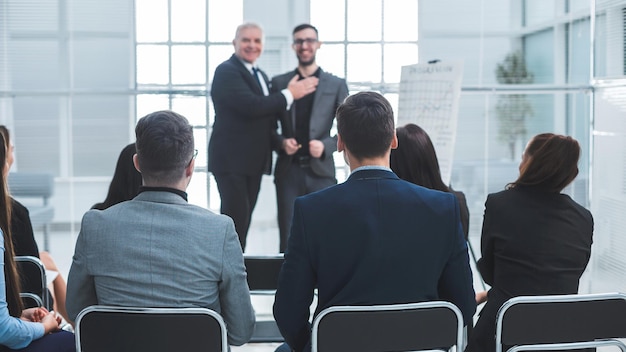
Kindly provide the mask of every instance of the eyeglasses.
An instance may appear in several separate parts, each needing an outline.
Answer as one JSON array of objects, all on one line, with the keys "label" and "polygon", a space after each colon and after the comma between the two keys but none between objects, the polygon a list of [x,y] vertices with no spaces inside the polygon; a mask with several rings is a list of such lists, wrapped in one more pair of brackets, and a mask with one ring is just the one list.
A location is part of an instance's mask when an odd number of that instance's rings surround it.
[{"label": "eyeglasses", "polygon": [[196,149],[194,149],[194,152],[192,157],[187,165],[187,168],[191,163],[196,157],[198,153],[198,150]]},{"label": "eyeglasses", "polygon": [[318,39],[312,38],[307,38],[303,39],[296,39],[293,41],[293,45],[297,46],[301,46],[305,43],[309,45],[312,45],[318,42]]}]

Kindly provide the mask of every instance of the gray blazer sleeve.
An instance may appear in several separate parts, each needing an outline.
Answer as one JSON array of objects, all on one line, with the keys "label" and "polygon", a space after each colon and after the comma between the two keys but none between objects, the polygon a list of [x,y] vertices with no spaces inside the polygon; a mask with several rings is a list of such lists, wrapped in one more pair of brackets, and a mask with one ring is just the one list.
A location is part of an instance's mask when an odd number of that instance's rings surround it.
[{"label": "gray blazer sleeve", "polygon": [[85,214],[83,218],[81,229],[76,242],[75,251],[69,273],[67,284],[66,307],[70,319],[74,321],[81,310],[91,305],[98,304],[94,280],[88,269],[89,241],[85,234],[90,232],[86,228],[89,223],[90,211]]},{"label": "gray blazer sleeve", "polygon": [[249,341],[254,330],[255,320],[255,313],[252,306],[247,281],[247,276],[240,244],[235,229],[233,221],[230,218],[225,229],[226,233],[224,239],[222,280],[219,285],[219,295],[221,310],[221,314],[226,324],[228,333],[228,343],[231,345],[239,346],[244,344]]}]

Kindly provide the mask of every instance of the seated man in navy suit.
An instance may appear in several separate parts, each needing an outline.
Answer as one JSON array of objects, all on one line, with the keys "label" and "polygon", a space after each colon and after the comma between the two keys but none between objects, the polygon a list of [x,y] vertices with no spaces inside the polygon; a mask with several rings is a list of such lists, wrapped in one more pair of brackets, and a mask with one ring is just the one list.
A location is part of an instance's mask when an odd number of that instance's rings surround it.
[{"label": "seated man in navy suit", "polygon": [[450,301],[461,309],[466,324],[470,323],[476,308],[475,296],[466,243],[463,236],[458,203],[453,194],[427,189],[399,179],[389,168],[390,149],[397,147],[392,107],[382,95],[372,92],[362,92],[347,98],[337,111],[338,140],[337,144],[351,170],[351,175],[346,182],[296,199],[291,230],[283,266],[280,274],[274,307],[274,317],[289,348],[296,351],[310,350],[310,334],[309,309],[317,287],[318,299],[315,315],[327,307],[339,305],[359,305],[392,304],[439,300]]}]

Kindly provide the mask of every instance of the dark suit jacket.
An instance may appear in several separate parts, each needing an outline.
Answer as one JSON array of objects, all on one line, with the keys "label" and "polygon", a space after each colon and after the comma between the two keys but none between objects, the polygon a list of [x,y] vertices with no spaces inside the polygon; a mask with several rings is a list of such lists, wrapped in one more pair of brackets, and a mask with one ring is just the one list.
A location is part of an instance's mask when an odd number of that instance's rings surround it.
[{"label": "dark suit jacket", "polygon": [[[312,158],[310,162],[311,170],[316,174],[323,177],[335,177],[335,167],[332,153],[337,150],[337,137],[330,134],[337,108],[348,95],[348,88],[345,80],[320,70],[319,81],[314,97],[310,119],[309,138],[319,140],[324,143],[324,152],[321,158]],[[293,157],[288,155],[282,150],[282,143],[285,138],[295,138],[295,123],[296,113],[295,103],[290,109],[279,114],[279,119],[281,127],[281,135],[273,134],[273,145],[278,154],[275,173],[276,177],[280,177],[288,169],[287,167]],[[295,74],[295,70],[272,78],[272,91],[278,92],[286,87]]]},{"label": "dark suit jacket", "polygon": [[[216,68],[211,89],[211,95],[215,111],[215,120],[208,150],[208,170],[215,173],[232,173],[248,175],[269,174],[271,169],[271,136],[275,127],[275,118],[278,113],[286,110],[286,98],[279,92],[272,93],[268,96],[264,96],[255,78],[234,54],[230,59],[222,63]],[[269,87],[267,76],[262,72],[268,86]]]},{"label": "dark suit jacket", "polygon": [[450,189],[450,191],[454,194],[458,201],[460,210],[460,216],[463,232],[466,240],[468,239],[469,231],[469,211],[466,198],[463,192],[458,191]]},{"label": "dark suit jacket", "polygon": [[575,202],[568,195],[543,192],[534,188],[518,186],[512,189],[489,195],[486,202],[481,241],[482,257],[478,262],[478,267],[486,283],[492,286],[488,296],[488,300],[472,333],[467,351],[494,351],[495,318],[497,311],[504,302],[510,298],[523,295],[572,294],[578,293],[579,279],[585,269],[590,257],[593,228],[593,219],[590,212]]},{"label": "dark suit jacket", "polygon": [[283,266],[280,274],[274,307],[274,316],[281,332],[289,346],[298,351],[302,350],[310,339],[309,309],[316,287],[318,291],[318,303],[315,314],[328,307],[339,305],[362,305],[404,303],[437,300],[446,300],[456,304],[461,310],[467,323],[471,320],[476,307],[472,278],[467,249],[460,225],[458,202],[452,194],[427,189],[399,179],[393,172],[381,170],[360,170],[352,174],[346,182],[299,198],[295,201],[293,223]]}]

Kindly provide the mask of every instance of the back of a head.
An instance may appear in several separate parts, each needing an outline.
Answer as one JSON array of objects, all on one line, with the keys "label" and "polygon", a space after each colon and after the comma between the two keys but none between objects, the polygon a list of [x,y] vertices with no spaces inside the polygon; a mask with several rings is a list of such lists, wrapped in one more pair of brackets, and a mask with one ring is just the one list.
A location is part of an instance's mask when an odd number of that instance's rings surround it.
[{"label": "back of a head", "polygon": [[411,123],[396,129],[396,133],[398,140],[398,145],[397,149],[392,149],[390,157],[390,167],[400,178],[421,186],[442,191],[450,191],[442,180],[438,161],[434,147],[430,138],[426,132],[419,126]]},{"label": "back of a head", "polygon": [[556,193],[560,192],[575,179],[578,173],[578,168],[577,166],[580,155],[580,147],[578,142],[573,138],[569,136],[560,135],[549,133],[544,133],[536,136],[530,141],[524,153],[524,158],[520,167],[520,176],[516,181],[508,185],[508,188],[513,188],[517,186],[533,186],[547,192]]},{"label": "back of a head", "polygon": [[172,111],[165,110],[154,112],[145,116],[138,121],[135,131],[136,135],[136,150],[138,163],[145,185],[154,186],[168,186],[176,183],[184,177],[184,171],[194,157],[194,139],[192,127],[185,117]]},{"label": "back of a head", "polygon": [[346,147],[355,158],[360,159],[379,157],[384,156],[390,148],[395,133],[394,124],[393,110],[390,104],[381,94],[374,92],[361,92],[350,96],[338,107],[336,115],[338,132]]},{"label": "back of a head", "polygon": [[142,176],[136,169],[133,162],[133,157],[136,151],[136,147],[135,143],[131,143],[122,149],[118,158],[114,173],[105,202],[94,205],[95,209],[103,210],[118,203],[132,199],[138,194],[139,189],[142,184]]}]

